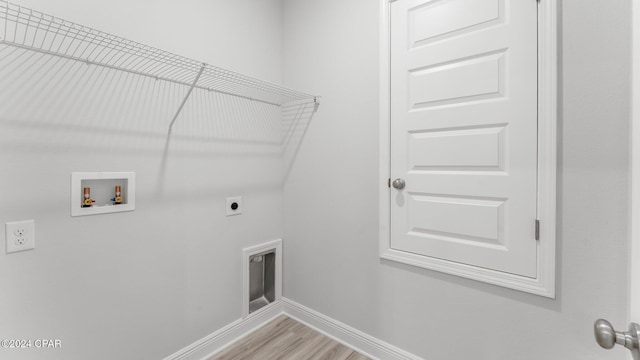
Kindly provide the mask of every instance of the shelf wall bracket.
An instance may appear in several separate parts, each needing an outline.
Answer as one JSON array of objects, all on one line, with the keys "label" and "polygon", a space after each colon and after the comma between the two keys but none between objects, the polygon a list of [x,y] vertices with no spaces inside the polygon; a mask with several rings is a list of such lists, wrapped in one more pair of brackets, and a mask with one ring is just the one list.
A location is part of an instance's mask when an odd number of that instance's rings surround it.
[{"label": "shelf wall bracket", "polygon": [[170,124],[168,132],[170,134],[172,133],[172,129],[174,124],[186,103],[191,94],[193,90],[196,86],[201,76],[207,65],[203,63],[198,73],[189,89],[182,102],[174,116]]}]

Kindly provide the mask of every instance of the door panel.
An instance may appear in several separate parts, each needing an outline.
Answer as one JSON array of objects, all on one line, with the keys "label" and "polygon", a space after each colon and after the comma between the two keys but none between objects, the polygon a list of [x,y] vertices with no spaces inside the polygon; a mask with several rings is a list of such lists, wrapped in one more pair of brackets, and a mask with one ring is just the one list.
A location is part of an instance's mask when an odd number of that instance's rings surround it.
[{"label": "door panel", "polygon": [[[466,171],[489,170],[498,171],[504,169],[504,126],[497,126],[484,128],[447,130],[423,131],[409,133],[408,158],[410,170],[453,170]],[[466,151],[468,145],[477,151]]]},{"label": "door panel", "polygon": [[431,1],[413,6],[409,11],[409,44],[413,47],[424,45],[431,42],[458,35],[465,32],[475,31],[482,27],[493,25],[504,20],[504,0],[450,0],[448,1]]},{"label": "door panel", "polygon": [[[466,59],[409,70],[409,97],[411,110],[432,106],[455,103],[464,103],[472,100],[502,97],[504,93],[504,51],[497,54],[481,54],[470,59]],[[465,84],[463,87],[458,84]]]},{"label": "door panel", "polygon": [[399,190],[391,189],[391,249],[531,277],[536,277],[536,244],[534,228],[536,213],[537,122],[537,5],[535,0],[399,0],[391,3],[391,78],[391,177],[406,179],[406,188]]}]

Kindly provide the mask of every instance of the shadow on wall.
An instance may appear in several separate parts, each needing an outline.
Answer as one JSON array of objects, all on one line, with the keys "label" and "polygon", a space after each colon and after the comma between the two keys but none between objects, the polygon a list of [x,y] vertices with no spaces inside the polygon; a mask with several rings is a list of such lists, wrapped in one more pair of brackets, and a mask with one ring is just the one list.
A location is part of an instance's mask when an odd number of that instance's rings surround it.
[{"label": "shadow on wall", "polygon": [[[41,136],[49,136],[47,140],[57,139],[61,145],[78,147],[132,149],[140,151],[158,150],[152,144],[160,138],[163,145],[170,122],[187,92],[187,86],[44,54],[4,45],[0,50],[0,120],[4,126],[27,129],[37,128]],[[241,145],[251,145],[260,149],[256,154],[278,154],[282,137],[280,122],[280,109],[276,106],[202,90],[195,90],[178,117],[172,137],[178,142],[189,142],[188,146],[175,148],[179,153],[184,152],[191,156],[196,152],[219,152],[230,155],[239,150]]]},{"label": "shadow on wall", "polygon": [[282,116],[283,134],[282,147],[284,166],[284,181],[286,182],[307,130],[312,119],[319,106],[319,103],[313,102],[285,104],[282,108]]},{"label": "shadow on wall", "polygon": [[[31,131],[31,140],[36,129],[38,137],[47,138],[44,143],[61,145],[46,150],[84,149],[91,151],[107,148],[111,151],[127,151],[132,150],[155,153],[158,149],[158,140],[164,151],[169,126],[188,90],[187,86],[107,68],[9,46],[0,46],[0,124],[16,131]],[[210,91],[195,89],[177,118],[171,137],[174,155],[209,156],[215,153],[227,156],[236,155],[280,156],[286,147],[295,146],[297,126],[314,106],[302,103],[278,106]]]},{"label": "shadow on wall", "polygon": [[[0,44],[0,150],[6,155],[21,153],[42,155],[43,158],[71,154],[99,155],[110,154],[124,159],[133,156],[159,162],[158,178],[163,179],[171,158],[193,161],[223,160],[242,166],[244,160],[267,160],[273,165],[284,161],[283,171],[288,173],[316,107],[315,103],[298,102],[280,106],[195,88],[178,117],[172,132],[168,133],[170,123],[188,92],[188,86],[64,58]],[[246,167],[254,167],[256,163],[244,163]],[[164,187],[159,183],[159,192]]]}]

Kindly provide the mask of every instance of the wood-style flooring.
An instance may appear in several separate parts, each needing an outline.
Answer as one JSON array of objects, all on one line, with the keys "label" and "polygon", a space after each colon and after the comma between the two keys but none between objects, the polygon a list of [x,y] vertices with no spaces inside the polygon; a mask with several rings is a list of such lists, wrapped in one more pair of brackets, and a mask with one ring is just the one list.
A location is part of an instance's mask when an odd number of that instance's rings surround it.
[{"label": "wood-style flooring", "polygon": [[368,360],[370,359],[341,344],[290,318],[282,315],[264,326],[233,344],[221,352],[207,360]]}]

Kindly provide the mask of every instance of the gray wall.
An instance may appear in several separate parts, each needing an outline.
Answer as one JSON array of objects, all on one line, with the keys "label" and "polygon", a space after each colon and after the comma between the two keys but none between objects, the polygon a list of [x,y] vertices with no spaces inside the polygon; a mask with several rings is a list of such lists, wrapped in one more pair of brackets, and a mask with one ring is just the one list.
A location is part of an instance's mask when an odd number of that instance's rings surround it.
[{"label": "gray wall", "polygon": [[627,230],[630,39],[630,1],[567,0],[562,2],[559,145],[557,299],[553,300],[422,269],[378,259],[378,151],[379,1],[359,0],[285,0],[285,83],[323,95],[321,107],[308,128],[285,184],[284,296],[429,360],[474,359],[485,360],[508,359],[621,359],[625,355],[623,350],[605,351],[593,342],[592,325],[595,319],[602,316],[623,327],[626,322],[627,294]]},{"label": "gray wall", "polygon": [[[284,296],[430,360],[473,359],[620,359],[624,352],[602,350],[592,341],[591,324],[596,317],[606,317],[617,325],[626,323],[628,157],[630,1],[567,0],[562,2],[562,52],[558,216],[558,299],[552,300],[378,259],[378,70],[379,3],[371,0],[325,0],[250,1],[183,2],[70,0],[64,1],[25,0],[20,3],[201,60],[323,95],[322,105],[311,121],[302,121],[282,162],[278,112],[221,96],[203,108],[188,106],[170,143],[166,143],[166,127],[184,90],[126,78],[87,66],[58,68],[47,62],[5,61],[0,68],[0,177],[0,222],[36,219],[37,250],[0,257],[0,338],[50,338],[63,340],[63,349],[0,352],[0,359],[159,359],[240,318],[240,248],[281,236],[284,214]],[[76,218],[69,218],[69,174],[73,171],[120,171],[135,170],[139,180],[136,212]],[[243,194],[246,213],[240,217],[224,218],[223,197]],[[30,75],[43,68],[47,86]],[[282,203],[283,174],[286,181]]]},{"label": "gray wall", "polygon": [[[0,216],[2,249],[4,245],[4,222],[36,219],[36,251],[0,256],[0,339],[61,339],[62,349],[0,350],[0,359],[160,359],[206,336],[241,317],[241,248],[282,237],[282,173],[280,108],[195,91],[167,143],[167,128],[185,93],[185,88],[82,64],[24,56],[16,58],[7,51],[0,53]],[[280,0],[179,1],[16,0],[22,4],[157,47],[276,82],[282,81],[282,13]],[[70,218],[70,173],[76,171],[135,171],[137,176],[137,207],[135,212]],[[243,195],[244,215],[226,218],[224,197]]]}]

